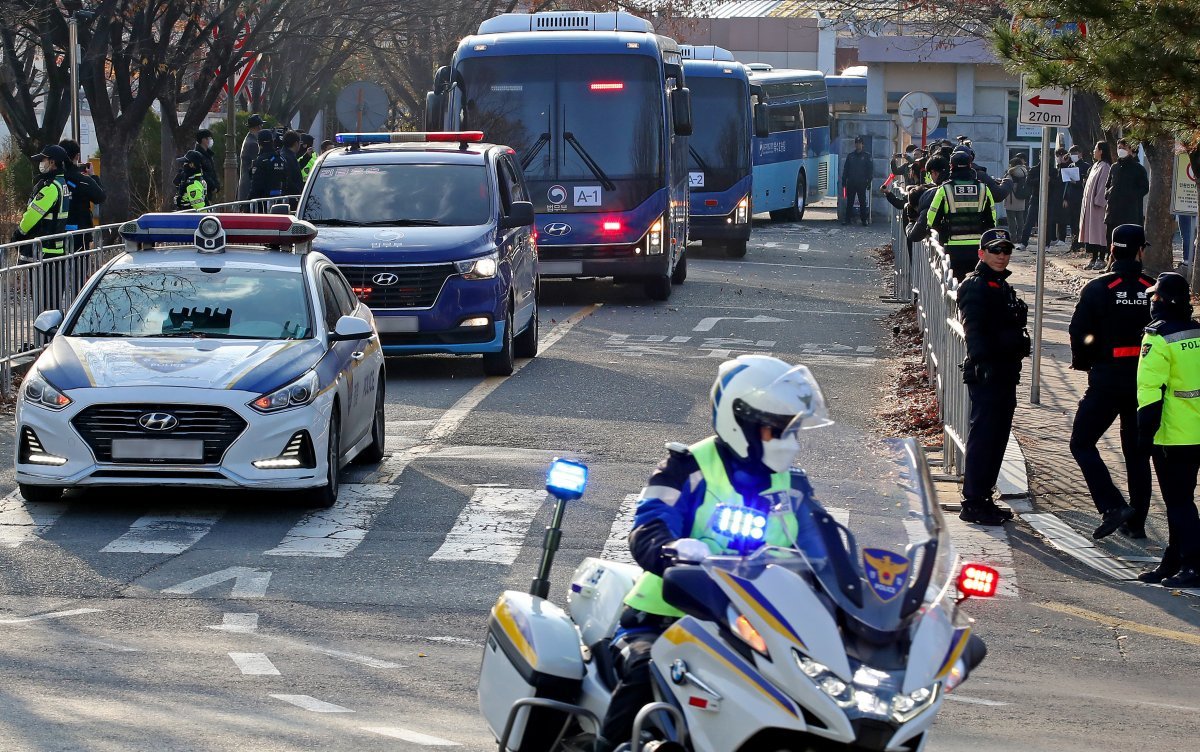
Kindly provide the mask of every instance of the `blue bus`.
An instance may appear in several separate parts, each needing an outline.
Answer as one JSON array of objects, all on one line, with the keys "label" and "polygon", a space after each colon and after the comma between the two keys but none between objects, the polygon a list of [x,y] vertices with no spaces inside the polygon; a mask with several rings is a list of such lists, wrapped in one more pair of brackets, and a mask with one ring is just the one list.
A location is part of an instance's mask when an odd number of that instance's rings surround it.
[{"label": "blue bus", "polygon": [[797,222],[803,218],[807,204],[827,195],[835,168],[830,152],[830,112],[824,75],[818,71],[774,69],[766,72],[751,71],[750,83],[759,88],[760,104],[766,104],[768,135],[753,138],[753,205],[756,212],[769,211],[771,219]]},{"label": "blue bus", "polygon": [[687,138],[692,129],[690,95],[686,87],[678,43],[655,33],[651,23],[627,13],[544,12],[503,14],[481,23],[477,35],[463,38],[450,64],[435,74],[434,90],[427,95],[426,123],[439,129],[484,131],[489,142],[511,146],[525,174],[537,215],[539,270],[542,277],[612,277],[620,282],[640,282],[650,299],[665,301],[686,276],[685,249],[688,229]]},{"label": "blue bus", "polygon": [[752,178],[751,137],[754,127],[749,78],[745,67],[736,61],[729,51],[719,47],[682,45],[686,80],[694,108],[705,115],[695,125],[689,141],[690,239],[724,247],[730,257],[744,257],[751,231],[752,204]]}]

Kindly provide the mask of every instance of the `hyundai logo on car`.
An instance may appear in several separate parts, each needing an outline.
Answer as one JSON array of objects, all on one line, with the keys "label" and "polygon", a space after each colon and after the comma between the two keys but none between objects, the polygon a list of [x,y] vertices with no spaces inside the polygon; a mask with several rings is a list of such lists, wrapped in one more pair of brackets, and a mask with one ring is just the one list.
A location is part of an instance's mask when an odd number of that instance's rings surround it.
[{"label": "hyundai logo on car", "polygon": [[560,237],[568,235],[573,231],[569,224],[558,222],[545,225],[543,229],[544,229],[545,234],[549,236]]},{"label": "hyundai logo on car", "polygon": [[372,277],[372,282],[377,285],[382,286],[388,286],[395,285],[400,280],[397,274],[384,272],[377,274]]},{"label": "hyundai logo on car", "polygon": [[178,419],[173,415],[163,412],[152,412],[141,415],[138,419],[138,424],[143,428],[150,431],[167,431],[175,428],[178,424]]}]

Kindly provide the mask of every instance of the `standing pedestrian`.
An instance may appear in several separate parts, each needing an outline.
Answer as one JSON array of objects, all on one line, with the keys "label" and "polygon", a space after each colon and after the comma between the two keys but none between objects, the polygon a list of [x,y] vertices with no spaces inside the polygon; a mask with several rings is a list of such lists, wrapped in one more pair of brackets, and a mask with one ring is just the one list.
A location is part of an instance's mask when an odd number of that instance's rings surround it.
[{"label": "standing pedestrian", "polygon": [[[1088,387],[1076,412],[1069,447],[1079,466],[1102,521],[1092,536],[1098,541],[1120,528],[1131,538],[1145,538],[1144,525],[1149,508],[1152,483],[1149,454],[1139,447],[1137,421],[1137,367],[1143,330],[1151,321],[1149,290],[1155,281],[1142,272],[1142,258],[1146,243],[1142,226],[1123,225],[1115,229],[1111,251],[1112,271],[1089,282],[1083,289],[1069,326],[1072,355],[1071,368],[1088,372]],[[1120,441],[1128,479],[1129,505],[1114,483],[1096,445],[1116,419],[1120,418]]]},{"label": "standing pedestrian", "polygon": [[1143,200],[1149,190],[1148,176],[1144,167],[1138,162],[1135,151],[1124,138],[1117,143],[1117,160],[1110,168],[1105,194],[1107,203],[1104,221],[1108,232],[1107,242],[1111,242],[1112,231],[1118,226],[1124,224],[1144,225],[1144,215]]},{"label": "standing pedestrian", "polygon": [[935,190],[927,212],[926,225],[938,232],[939,240],[948,254],[954,278],[961,281],[976,267],[982,232],[996,225],[996,211],[991,192],[987,186],[978,179],[976,171],[971,167],[971,157],[966,151],[957,151],[951,155],[949,179]]},{"label": "standing pedestrian", "polygon": [[1153,446],[1153,463],[1167,511],[1168,545],[1158,566],[1139,575],[1138,580],[1174,588],[1200,588],[1200,519],[1195,502],[1195,492],[1200,465],[1200,324],[1193,320],[1190,289],[1185,277],[1173,272],[1163,272],[1150,290],[1152,323],[1145,330],[1137,376],[1139,434],[1144,444]]},{"label": "standing pedestrian", "polygon": [[844,226],[850,223],[854,206],[857,200],[861,224],[865,226],[868,222],[867,196],[873,176],[873,165],[870,155],[866,153],[864,141],[860,135],[854,138],[854,150],[847,155],[844,161],[841,179],[844,197],[844,214],[840,221]]},{"label": "standing pedestrian", "polygon": [[259,149],[259,154],[254,163],[250,198],[254,199],[275,197],[282,195],[285,167],[284,159],[275,148],[275,134],[268,130],[263,130],[258,133]]},{"label": "standing pedestrian", "polygon": [[957,298],[966,340],[967,356],[961,366],[971,399],[970,426],[965,450],[963,496],[960,520],[983,525],[1001,525],[1012,518],[1012,512],[999,507],[992,498],[993,489],[998,479],[1016,408],[1016,388],[1020,379],[1022,360],[1030,354],[1030,339],[1026,330],[1027,307],[1006,280],[1012,274],[1007,270],[1014,247],[1009,231],[999,228],[986,230],[981,237],[976,270],[959,286]]},{"label": "standing pedestrian", "polygon": [[1029,171],[1025,164],[1023,157],[1017,156],[1010,160],[1006,176],[1012,183],[1012,190],[1004,201],[1003,205],[1007,213],[1007,225],[1012,238],[1021,238],[1027,219],[1027,209],[1031,192]]},{"label": "standing pedestrian", "polygon": [[301,144],[301,150],[298,156],[298,161],[302,183],[307,181],[309,175],[316,162],[317,154],[314,148],[314,138],[311,134],[305,133],[300,134]]},{"label": "standing pedestrian", "polygon": [[20,253],[24,261],[42,261],[32,270],[39,282],[32,288],[39,294],[34,303],[35,310],[59,309],[66,277],[62,263],[49,263],[64,256],[67,251],[65,238],[46,237],[64,234],[70,216],[71,192],[65,173],[65,167],[69,160],[67,153],[60,145],[48,145],[32,158],[38,161],[40,176],[33,188],[33,194],[19,222],[13,241],[40,238],[45,238],[41,244],[41,257],[36,256],[33,246],[21,246]]},{"label": "standing pedestrian", "polygon": [[258,134],[262,131],[264,120],[257,114],[251,114],[247,120],[248,130],[241,147],[239,157],[239,175],[238,200],[244,201],[250,198],[254,164],[259,152]]},{"label": "standing pedestrian", "polygon": [[1103,254],[1109,246],[1108,233],[1104,223],[1107,205],[1106,188],[1112,161],[1110,146],[1106,141],[1098,141],[1093,152],[1094,163],[1090,169],[1084,188],[1079,222],[1081,239],[1092,256],[1087,269],[1103,269]]},{"label": "standing pedestrian", "polygon": [[1062,172],[1070,177],[1064,180],[1064,223],[1070,225],[1072,238],[1071,249],[1072,253],[1083,248],[1082,233],[1079,225],[1084,189],[1089,173],[1091,163],[1083,158],[1082,149],[1077,145],[1073,145],[1068,152],[1068,158],[1071,164]]},{"label": "standing pedestrian", "polygon": [[1051,166],[1048,189],[1049,207],[1050,214],[1048,221],[1048,247],[1064,244],[1066,240],[1068,223],[1065,200],[1065,183],[1063,177],[1062,170],[1071,166],[1067,149],[1058,148],[1055,153],[1055,161]]},{"label": "standing pedestrian", "polygon": [[221,183],[215,165],[215,153],[212,148],[214,141],[212,132],[207,129],[202,129],[196,132],[196,144],[194,148],[202,157],[201,167],[206,187],[206,204],[214,203],[221,190]]},{"label": "standing pedestrian", "polygon": [[81,150],[79,144],[71,139],[63,139],[59,144],[69,156],[64,171],[71,194],[71,204],[67,226],[68,230],[93,228],[94,224],[93,213],[93,204],[103,203],[106,198],[106,192],[98,177],[91,174],[91,164],[80,161]]},{"label": "standing pedestrian", "polygon": [[304,182],[298,158],[301,148],[301,138],[299,133],[289,130],[283,136],[281,153],[285,165],[284,172],[283,191],[284,195],[297,196],[302,192]]},{"label": "standing pedestrian", "polygon": [[196,211],[203,209],[208,203],[207,185],[203,172],[203,155],[196,150],[189,150],[186,154],[175,161],[180,165],[175,181],[177,190],[175,203],[178,208]]}]

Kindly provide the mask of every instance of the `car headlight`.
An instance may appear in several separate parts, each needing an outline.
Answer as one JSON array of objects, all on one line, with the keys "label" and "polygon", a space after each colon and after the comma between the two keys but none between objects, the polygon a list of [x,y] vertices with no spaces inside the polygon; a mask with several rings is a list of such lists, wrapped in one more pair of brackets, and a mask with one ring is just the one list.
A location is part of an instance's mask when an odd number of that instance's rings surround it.
[{"label": "car headlight", "polygon": [[260,397],[250,402],[249,406],[261,413],[268,413],[308,404],[315,399],[318,388],[318,379],[315,371],[310,371],[281,388]]},{"label": "car headlight", "polygon": [[455,262],[457,271],[467,279],[489,279],[495,277],[498,269],[498,254],[493,253],[483,257],[459,261]]},{"label": "car headlight", "polygon": [[24,401],[28,404],[55,411],[63,409],[71,404],[72,400],[51,384],[39,374],[32,374],[24,380],[21,394]]}]

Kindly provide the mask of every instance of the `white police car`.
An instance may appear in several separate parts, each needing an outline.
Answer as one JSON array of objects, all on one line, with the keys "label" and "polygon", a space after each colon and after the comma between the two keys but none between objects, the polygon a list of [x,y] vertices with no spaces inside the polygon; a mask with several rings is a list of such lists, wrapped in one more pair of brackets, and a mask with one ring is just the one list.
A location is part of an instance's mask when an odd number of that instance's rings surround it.
[{"label": "white police car", "polygon": [[17,408],[16,480],[28,501],[52,501],[70,487],[149,485],[302,490],[313,505],[330,506],[337,498],[339,469],[354,458],[377,462],[384,453],[384,361],[370,310],[360,303],[339,270],[321,254],[309,252],[317,229],[293,217],[255,215],[149,214],[120,227],[127,249],[90,279],[69,312],[42,312],[34,326],[52,339],[23,381]]}]

